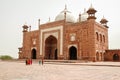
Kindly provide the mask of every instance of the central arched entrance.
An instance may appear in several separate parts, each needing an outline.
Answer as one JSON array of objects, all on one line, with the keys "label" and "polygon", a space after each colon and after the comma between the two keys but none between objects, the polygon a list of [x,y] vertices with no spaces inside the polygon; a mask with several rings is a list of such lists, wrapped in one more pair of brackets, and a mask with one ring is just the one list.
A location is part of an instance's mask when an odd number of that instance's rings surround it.
[{"label": "central arched entrance", "polygon": [[36,49],[32,49],[32,54],[31,58],[34,59],[36,59]]},{"label": "central arched entrance", "polygon": [[54,36],[50,35],[45,41],[45,57],[43,58],[48,59],[57,59],[57,40]]},{"label": "central arched entrance", "polygon": [[114,54],[113,57],[113,61],[119,61],[119,55],[118,54]]},{"label": "central arched entrance", "polygon": [[72,60],[77,60],[77,51],[76,47],[73,46],[69,48],[69,59]]}]

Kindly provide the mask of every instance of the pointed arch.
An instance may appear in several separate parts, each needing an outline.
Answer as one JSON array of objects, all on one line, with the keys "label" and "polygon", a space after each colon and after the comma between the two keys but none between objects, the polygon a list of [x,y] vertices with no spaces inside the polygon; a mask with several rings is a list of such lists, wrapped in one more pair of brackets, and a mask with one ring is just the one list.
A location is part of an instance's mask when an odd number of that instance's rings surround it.
[{"label": "pointed arch", "polygon": [[119,55],[118,54],[114,54],[113,57],[113,61],[119,61]]},{"label": "pointed arch", "polygon": [[44,58],[47,59],[53,59],[57,58],[56,54],[58,53],[54,51],[57,49],[57,40],[54,36],[50,35],[47,39],[46,37],[45,44],[45,54]]},{"label": "pointed arch", "polygon": [[72,60],[77,60],[77,48],[73,46],[72,45],[69,49],[69,59]]},{"label": "pointed arch", "polygon": [[96,34],[96,40],[99,41],[99,36],[97,31]]},{"label": "pointed arch", "polygon": [[103,41],[105,44],[105,36],[103,34]]},{"label": "pointed arch", "polygon": [[32,59],[36,59],[37,53],[36,54],[36,49],[32,49],[31,56]]},{"label": "pointed arch", "polygon": [[102,34],[100,34],[100,42],[102,42]]}]

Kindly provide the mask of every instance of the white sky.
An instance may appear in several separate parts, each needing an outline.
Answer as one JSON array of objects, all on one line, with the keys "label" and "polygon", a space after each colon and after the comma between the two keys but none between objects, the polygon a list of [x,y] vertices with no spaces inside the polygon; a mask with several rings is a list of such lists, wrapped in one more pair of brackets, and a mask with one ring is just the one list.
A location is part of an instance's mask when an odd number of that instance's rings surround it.
[{"label": "white sky", "polygon": [[38,21],[39,17],[41,19],[41,23],[46,23],[48,20],[50,16],[52,22],[53,20],[54,22],[55,17],[64,9],[65,5],[66,4],[69,11],[71,11],[75,18],[77,19],[80,12],[83,13],[85,7],[88,11],[88,9],[92,3],[93,6],[97,11],[96,15],[97,19],[96,21],[98,22],[104,16],[109,22],[108,21],[109,31],[109,48],[112,49],[120,49],[120,27],[120,0],[0,0],[0,55],[6,55],[4,54],[10,55],[14,57],[18,57],[18,47],[21,47],[22,45],[22,27],[26,22],[27,24],[32,26],[32,30],[34,30],[38,28]]}]

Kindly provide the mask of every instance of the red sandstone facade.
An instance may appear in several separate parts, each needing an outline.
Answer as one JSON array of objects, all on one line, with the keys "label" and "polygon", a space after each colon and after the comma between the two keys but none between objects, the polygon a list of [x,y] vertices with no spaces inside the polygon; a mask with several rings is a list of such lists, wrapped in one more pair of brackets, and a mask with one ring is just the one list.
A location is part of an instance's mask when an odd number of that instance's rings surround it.
[{"label": "red sandstone facade", "polygon": [[105,61],[120,61],[120,56],[119,58],[120,54],[120,49],[116,49],[112,50],[106,50],[106,54],[104,55]]},{"label": "red sandstone facade", "polygon": [[[88,17],[87,20],[83,21],[74,22],[69,22],[69,18],[67,22],[67,10],[65,9],[66,11],[64,11],[64,19],[40,25],[39,23],[39,28],[38,30],[30,31],[32,30],[28,31],[29,26],[25,25],[23,27],[23,45],[20,49],[19,47],[19,59],[24,59],[28,58],[37,59],[45,58],[43,59],[62,60],[83,60],[96,61],[113,60],[114,53],[118,54],[120,51],[116,51],[112,53],[108,49],[108,33],[107,20],[103,18],[104,19],[101,19],[100,23],[99,23],[95,21],[96,17],[95,16],[96,10],[93,8],[89,8],[87,12],[88,13]],[[114,60],[116,60],[115,58]]]}]

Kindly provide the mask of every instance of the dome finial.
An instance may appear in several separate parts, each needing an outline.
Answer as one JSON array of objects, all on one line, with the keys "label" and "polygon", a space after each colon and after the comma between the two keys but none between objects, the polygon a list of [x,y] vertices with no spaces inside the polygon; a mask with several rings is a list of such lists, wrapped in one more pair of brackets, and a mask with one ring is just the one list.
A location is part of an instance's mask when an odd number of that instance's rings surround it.
[{"label": "dome finial", "polygon": [[86,13],[86,8],[84,8],[84,13]]},{"label": "dome finial", "polygon": [[67,5],[65,3],[65,9],[63,10],[67,10]]},{"label": "dome finial", "polygon": [[29,27],[29,31],[31,31],[31,24]]},{"label": "dome finial", "polygon": [[38,28],[40,25],[40,19],[38,19]]},{"label": "dome finial", "polygon": [[27,25],[27,23],[26,21],[24,25]]},{"label": "dome finial", "polygon": [[91,4],[90,8],[93,8],[92,3]]},{"label": "dome finial", "polygon": [[49,23],[50,21],[50,16],[49,18]]},{"label": "dome finial", "polygon": [[79,22],[81,22],[81,13],[79,13]]},{"label": "dome finial", "polygon": [[64,19],[66,23],[66,12],[64,12]]},{"label": "dome finial", "polygon": [[104,15],[100,22],[101,24],[107,28],[108,28],[107,23],[108,21],[109,20],[105,19]]},{"label": "dome finial", "polygon": [[71,13],[71,12],[67,10],[67,7],[66,4],[64,10],[60,12],[61,13],[57,15],[55,19],[55,21],[64,20],[67,22],[75,22],[75,18],[74,17]]},{"label": "dome finial", "polygon": [[104,15],[103,14],[103,19],[105,19]]}]

